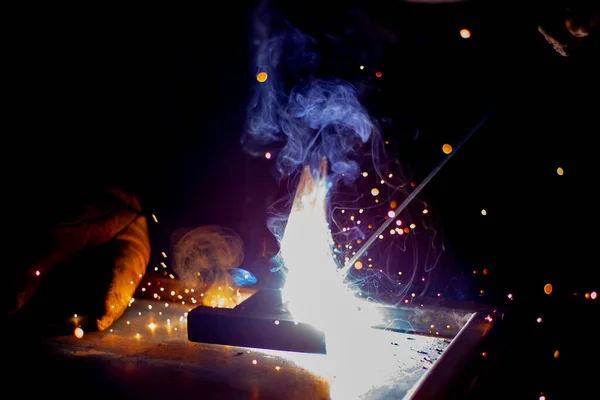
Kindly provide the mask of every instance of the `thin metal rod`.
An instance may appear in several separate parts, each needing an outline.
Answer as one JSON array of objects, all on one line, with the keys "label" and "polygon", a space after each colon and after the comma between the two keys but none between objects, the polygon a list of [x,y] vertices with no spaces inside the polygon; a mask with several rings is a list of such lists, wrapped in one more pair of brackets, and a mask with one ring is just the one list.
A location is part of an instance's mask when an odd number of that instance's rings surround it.
[{"label": "thin metal rod", "polygon": [[429,174],[406,198],[397,209],[394,218],[388,218],[373,234],[347,263],[341,269],[341,273],[347,273],[356,262],[372,244],[376,241],[380,234],[386,230],[389,226],[421,191],[429,182],[450,159],[466,142],[486,121],[492,112],[487,112],[482,118],[465,136],[455,147]]}]

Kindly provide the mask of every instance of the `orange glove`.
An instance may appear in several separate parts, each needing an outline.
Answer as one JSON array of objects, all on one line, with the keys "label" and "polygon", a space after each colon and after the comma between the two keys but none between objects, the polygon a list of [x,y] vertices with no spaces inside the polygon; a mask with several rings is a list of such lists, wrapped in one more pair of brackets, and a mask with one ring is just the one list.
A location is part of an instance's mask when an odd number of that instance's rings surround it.
[{"label": "orange glove", "polygon": [[[52,272],[66,264],[74,264],[88,282],[107,281],[100,286],[105,289],[103,303],[93,315],[92,325],[101,330],[108,328],[121,316],[128,306],[131,298],[146,271],[150,256],[150,243],[146,218],[141,211],[141,205],[136,197],[121,190],[112,189],[88,195],[71,205],[71,218],[55,222],[44,228],[40,239],[30,251],[37,254],[35,258],[22,267],[13,272],[13,291],[11,303],[6,307],[9,314],[15,314],[25,306],[35,294],[39,285],[47,284],[54,288],[57,282],[52,282]],[[77,296],[68,297],[68,304],[60,304],[61,309],[69,306],[71,310],[80,310]],[[68,281],[74,293],[85,289],[86,282],[75,283]]]}]

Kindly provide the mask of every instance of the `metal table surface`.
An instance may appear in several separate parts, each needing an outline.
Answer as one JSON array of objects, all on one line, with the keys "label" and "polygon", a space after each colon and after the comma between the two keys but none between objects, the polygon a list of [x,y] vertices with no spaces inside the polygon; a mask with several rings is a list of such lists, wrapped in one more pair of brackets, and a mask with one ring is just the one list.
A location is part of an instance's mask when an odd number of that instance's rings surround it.
[{"label": "metal table surface", "polygon": [[[23,353],[23,358],[10,360],[15,390],[13,394],[17,397],[24,386],[15,382],[42,382],[46,393],[75,398],[88,394],[108,395],[114,398],[179,398],[183,396],[206,399],[382,399],[417,398],[415,391],[424,385],[428,374],[446,352],[456,333],[469,321],[469,312],[443,313],[457,325],[443,335],[410,334],[390,331],[375,330],[371,340],[336,356],[244,348],[189,342],[187,335],[187,313],[196,305],[180,294],[175,281],[168,287],[168,282],[163,284],[162,292],[173,294],[168,301],[152,298],[150,289],[138,294],[144,298],[135,298],[126,312],[110,329],[103,332],[86,332],[78,339],[75,334],[50,337]],[[438,314],[424,307],[419,316],[427,324]],[[72,320],[74,330],[85,317],[73,315]],[[472,337],[482,337],[480,326]]]}]

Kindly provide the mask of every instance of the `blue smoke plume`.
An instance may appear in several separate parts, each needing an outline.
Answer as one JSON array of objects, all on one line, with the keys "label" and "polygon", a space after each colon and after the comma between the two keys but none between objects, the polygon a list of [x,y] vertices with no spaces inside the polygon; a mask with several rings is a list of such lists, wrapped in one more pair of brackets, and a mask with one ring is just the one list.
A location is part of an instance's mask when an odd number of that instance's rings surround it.
[{"label": "blue smoke plume", "polygon": [[[319,41],[293,26],[273,9],[269,9],[269,3],[265,2],[257,8],[254,20],[254,34],[253,41],[255,56],[254,73],[257,79],[254,83],[253,94],[247,110],[247,126],[241,141],[245,151],[254,156],[263,157],[267,151],[274,156],[278,180],[286,180],[290,185],[306,165],[316,174],[321,168],[321,160],[326,157],[328,164],[327,178],[331,193],[340,185],[350,186],[360,174],[362,162],[371,162],[380,176],[380,165],[384,165],[383,141],[379,129],[359,99],[359,93],[354,85],[338,77],[321,76],[320,67],[322,61],[317,52]],[[270,209],[266,223],[273,236],[280,242],[285,228],[294,190],[290,190],[290,198],[280,198]],[[283,266],[277,253],[271,261],[275,266],[271,271],[277,271]]]},{"label": "blue smoke plume", "polygon": [[381,156],[379,131],[360,101],[356,88],[348,82],[338,78],[328,79],[318,77],[319,57],[314,49],[319,42],[288,23],[277,26],[268,19],[274,15],[266,3],[257,9],[255,21],[255,74],[262,74],[263,82],[257,80],[247,112],[247,129],[242,138],[242,145],[251,154],[262,157],[268,150],[276,155],[276,165],[279,178],[289,177],[307,164],[315,171],[319,169],[321,160],[325,157],[329,164],[328,178],[333,187],[338,183],[351,184],[360,173],[360,162],[366,146],[370,155],[377,157]]}]

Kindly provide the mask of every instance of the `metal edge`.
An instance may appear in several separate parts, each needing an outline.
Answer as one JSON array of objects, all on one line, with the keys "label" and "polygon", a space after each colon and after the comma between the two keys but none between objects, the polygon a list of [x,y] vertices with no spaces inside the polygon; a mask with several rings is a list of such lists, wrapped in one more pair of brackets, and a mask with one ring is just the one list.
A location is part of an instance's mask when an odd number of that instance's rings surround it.
[{"label": "metal edge", "polygon": [[464,369],[468,357],[465,357],[464,348],[469,348],[468,354],[472,354],[475,348],[482,342],[488,331],[478,329],[479,322],[476,319],[482,315],[477,312],[473,312],[471,316],[448,346],[434,365],[424,374],[410,391],[405,395],[404,400],[420,400],[444,398],[443,394],[448,388],[452,382]]},{"label": "metal edge", "polygon": [[[293,321],[275,316],[268,316],[258,317],[254,315],[235,314],[232,310],[211,312],[200,307],[189,313],[187,324],[188,341],[195,342],[240,347],[321,354],[326,354],[326,340],[323,332],[308,324]],[[277,324],[273,323],[277,319]]]}]

